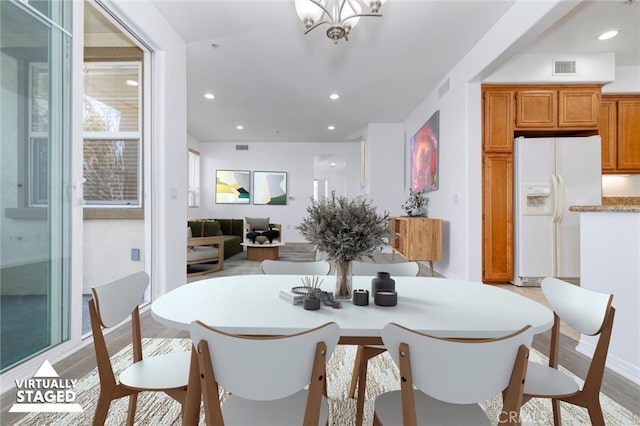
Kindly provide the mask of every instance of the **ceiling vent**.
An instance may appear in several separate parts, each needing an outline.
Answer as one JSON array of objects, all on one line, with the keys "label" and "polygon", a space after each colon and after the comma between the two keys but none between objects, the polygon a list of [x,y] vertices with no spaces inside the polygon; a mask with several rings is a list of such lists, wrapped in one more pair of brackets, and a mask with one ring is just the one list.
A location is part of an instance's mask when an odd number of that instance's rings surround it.
[{"label": "ceiling vent", "polygon": [[445,93],[449,91],[450,87],[450,79],[447,79],[439,88],[439,97],[441,98]]},{"label": "ceiling vent", "polygon": [[553,63],[552,75],[576,75],[576,60],[554,60]]},{"label": "ceiling vent", "polygon": [[235,148],[238,151],[247,151],[249,148],[249,146],[247,145],[236,145]]}]

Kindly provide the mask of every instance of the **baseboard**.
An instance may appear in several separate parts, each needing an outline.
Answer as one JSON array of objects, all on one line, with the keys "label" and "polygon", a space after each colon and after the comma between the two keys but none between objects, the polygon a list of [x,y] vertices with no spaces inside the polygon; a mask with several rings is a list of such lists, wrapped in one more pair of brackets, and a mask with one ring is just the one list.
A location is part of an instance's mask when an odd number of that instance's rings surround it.
[{"label": "baseboard", "polygon": [[[612,371],[620,375],[626,379],[640,386],[640,368],[629,363],[613,354],[609,353],[607,356],[606,367]],[[584,338],[581,338],[579,343],[576,347],[576,351],[590,358],[592,358],[595,348],[594,344],[590,342],[586,342]]]}]

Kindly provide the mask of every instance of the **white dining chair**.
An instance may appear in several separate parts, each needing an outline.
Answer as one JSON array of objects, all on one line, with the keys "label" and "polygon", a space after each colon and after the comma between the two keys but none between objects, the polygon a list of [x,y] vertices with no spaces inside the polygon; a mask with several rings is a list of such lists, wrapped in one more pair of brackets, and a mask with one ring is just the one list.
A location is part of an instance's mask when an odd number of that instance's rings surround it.
[{"label": "white dining chair", "polygon": [[[388,272],[392,278],[395,276],[417,276],[419,273],[419,264],[414,261],[408,262],[386,263],[376,263],[357,261],[352,261],[353,275],[375,277],[378,272]],[[368,360],[386,351],[385,346],[365,345],[358,345],[356,352],[355,360],[348,396],[353,399],[356,395],[356,389],[366,389],[366,380]],[[358,392],[358,396],[356,409],[358,422],[362,420],[364,408],[364,401],[365,397],[364,392]],[[359,382],[362,385],[358,386]]]},{"label": "white dining chair", "polygon": [[[251,336],[231,334],[209,326],[199,321],[193,321],[190,327],[192,341],[197,350],[207,425],[258,425],[267,426],[328,424],[328,404],[326,400],[326,364],[337,344],[340,334],[339,326],[333,322],[296,334],[281,336]],[[219,386],[230,394],[220,403]]]},{"label": "white dining chair", "polygon": [[418,263],[414,261],[408,262],[386,263],[377,263],[357,261],[352,261],[352,269],[353,275],[360,276],[368,276],[375,277],[378,272],[388,272],[392,278],[395,276],[417,276],[420,268]]},{"label": "white dining chair", "polygon": [[[588,409],[591,425],[604,426],[604,419],[600,402],[600,390],[602,382],[615,313],[612,303],[613,295],[592,291],[555,278],[547,277],[540,284],[545,297],[554,311],[554,323],[552,331],[548,366],[530,361],[523,395],[525,403],[532,398],[551,398],[555,426],[561,425],[560,400]],[[584,335],[599,336],[582,389],[575,380],[558,369],[559,353],[560,325],[562,321]]]},{"label": "white dining chair", "polygon": [[[138,393],[145,391],[162,391],[182,404],[186,401],[187,388],[191,354],[187,352],[175,352],[143,358],[139,310],[138,306],[150,282],[150,276],[145,272],[141,271],[99,286],[91,287],[93,298],[88,302],[96,358],[100,383],[100,388],[93,425],[104,425],[112,401],[129,395],[129,404],[127,422],[128,426],[134,424]],[[118,325],[131,316],[132,330],[133,363],[120,372],[117,380],[111,362],[103,330]]]},{"label": "white dining chair", "polygon": [[329,261],[312,261],[302,262],[273,260],[264,260],[261,265],[261,267],[263,274],[281,274],[304,275],[328,275],[331,268]]},{"label": "white dining chair", "polygon": [[400,370],[400,390],[381,394],[375,400],[375,420],[385,425],[421,426],[426,425],[488,425],[492,423],[479,404],[499,394],[503,394],[503,407],[497,420],[502,424],[519,424],[519,414],[529,351],[533,336],[533,330],[529,325],[504,337],[481,339],[448,339],[421,333],[391,322],[382,329],[382,339],[391,357]]}]

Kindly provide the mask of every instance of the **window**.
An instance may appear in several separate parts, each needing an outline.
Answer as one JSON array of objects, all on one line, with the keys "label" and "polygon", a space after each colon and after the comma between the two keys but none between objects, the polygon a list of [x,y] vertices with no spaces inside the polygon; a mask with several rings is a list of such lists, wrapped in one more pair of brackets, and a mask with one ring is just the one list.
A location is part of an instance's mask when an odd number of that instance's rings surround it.
[{"label": "window", "polygon": [[188,207],[200,207],[200,153],[192,149],[189,149],[188,156]]},{"label": "window", "polygon": [[28,147],[30,160],[28,165],[29,173],[29,207],[40,207],[47,206],[48,202],[49,169],[48,165],[49,157],[48,146],[49,118],[49,80],[48,63],[31,63],[29,67],[29,143]]},{"label": "window", "polygon": [[84,87],[83,110],[84,135],[83,164],[85,182],[84,187],[84,197],[88,206],[113,207],[142,207],[142,140],[141,123],[142,117],[141,86],[142,62],[91,62],[84,65]]}]

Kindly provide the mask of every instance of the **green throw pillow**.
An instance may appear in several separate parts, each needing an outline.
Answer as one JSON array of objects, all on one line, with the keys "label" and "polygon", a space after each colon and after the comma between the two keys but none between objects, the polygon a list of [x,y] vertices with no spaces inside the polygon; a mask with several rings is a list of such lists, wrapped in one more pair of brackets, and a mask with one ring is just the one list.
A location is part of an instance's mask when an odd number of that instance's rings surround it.
[{"label": "green throw pillow", "polygon": [[203,236],[222,236],[223,234],[222,232],[220,223],[216,221],[205,221],[204,224],[204,232]]}]

